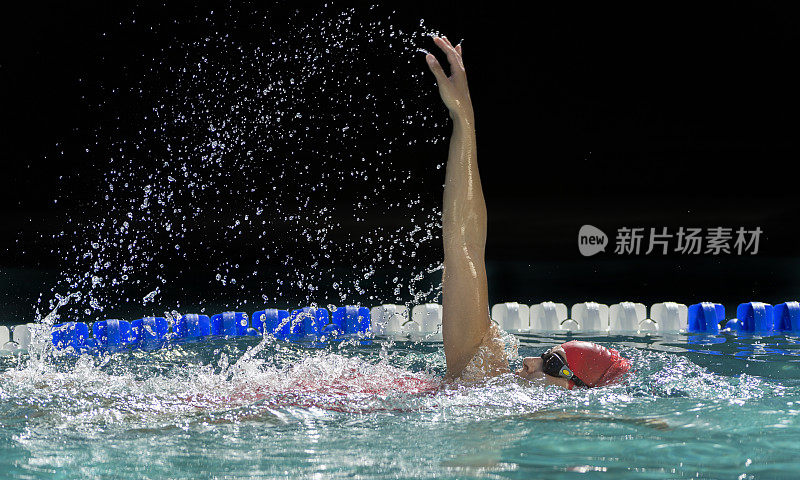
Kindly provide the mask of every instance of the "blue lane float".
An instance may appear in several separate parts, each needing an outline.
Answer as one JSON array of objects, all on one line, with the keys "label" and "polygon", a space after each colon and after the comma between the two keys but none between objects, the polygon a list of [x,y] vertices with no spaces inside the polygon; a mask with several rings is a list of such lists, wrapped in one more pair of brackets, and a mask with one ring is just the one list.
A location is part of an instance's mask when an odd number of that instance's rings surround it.
[{"label": "blue lane float", "polygon": [[723,305],[711,302],[703,302],[689,306],[688,311],[688,326],[687,331],[691,333],[699,333],[714,334],[719,333],[719,324],[725,317],[725,310]]},{"label": "blue lane float", "polygon": [[770,334],[783,333],[796,334],[800,333],[800,305],[796,301],[780,303],[775,306],[761,302],[753,302],[743,303],[738,306],[736,318],[729,320],[726,325],[726,329],[733,333],[752,334]]},{"label": "blue lane float", "polygon": [[262,335],[266,333],[274,336],[279,339],[288,339],[290,330],[289,319],[290,315],[289,311],[276,309],[265,309],[265,310],[254,312],[252,320],[252,328]]},{"label": "blue lane float", "polygon": [[211,326],[210,319],[207,315],[191,314],[187,314],[179,317],[176,320],[173,327],[175,335],[179,338],[197,338],[207,336],[211,334]]},{"label": "blue lane float", "polygon": [[110,319],[105,321],[93,322],[92,329],[98,348],[109,351],[116,351],[124,347],[137,343],[137,332],[131,330],[131,323],[123,320]]},{"label": "blue lane float", "polygon": [[781,331],[789,333],[800,333],[800,303],[795,301],[775,305],[773,312],[776,324]]},{"label": "blue lane float", "polygon": [[321,341],[345,337],[353,334],[364,335],[370,332],[370,316],[368,307],[352,306],[343,306],[330,313],[326,308],[308,307],[292,310],[267,309],[255,312],[251,319],[246,312],[225,312],[211,316],[199,314],[186,314],[177,318],[172,325],[163,317],[144,317],[131,322],[115,319],[102,320],[89,325],[79,322],[69,322],[53,326],[52,341],[57,350],[71,348],[78,353],[116,352],[126,348],[156,349],[171,340],[196,339],[214,335],[225,336],[246,336],[272,335],[282,341],[310,341],[315,345],[322,345]]},{"label": "blue lane float", "polygon": [[86,324],[79,322],[67,322],[60,324],[54,325],[51,331],[53,345],[58,349],[65,349],[71,347],[77,352],[85,348],[87,344],[87,340],[92,340],[89,344],[94,344],[97,340],[89,338],[89,329]]},{"label": "blue lane float", "polygon": [[331,324],[335,324],[344,334],[357,334],[369,332],[370,327],[370,311],[368,307],[348,306],[337,308],[332,315],[333,320]]},{"label": "blue lane float", "polygon": [[131,327],[132,335],[136,340],[136,345],[147,350],[158,348],[162,345],[169,330],[169,325],[166,319],[162,317],[145,317],[131,322]]},{"label": "blue lane float", "polygon": [[305,308],[293,310],[290,317],[290,323],[291,327],[290,334],[290,339],[304,339],[313,340],[323,335],[326,328],[330,323],[330,316],[328,310],[324,308],[308,307],[303,307]]},{"label": "blue lane float", "polygon": [[246,335],[249,327],[248,317],[247,313],[241,312],[225,312],[211,316],[211,335],[241,336]]},{"label": "blue lane float", "polygon": [[774,309],[772,305],[760,302],[749,302],[738,305],[737,309],[738,331],[745,333],[765,333],[774,332],[776,328],[774,313]]}]

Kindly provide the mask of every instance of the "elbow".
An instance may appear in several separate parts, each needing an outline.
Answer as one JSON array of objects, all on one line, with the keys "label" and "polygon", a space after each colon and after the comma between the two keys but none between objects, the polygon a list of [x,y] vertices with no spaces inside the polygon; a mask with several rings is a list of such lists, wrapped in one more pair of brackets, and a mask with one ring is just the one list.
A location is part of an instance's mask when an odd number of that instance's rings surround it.
[{"label": "elbow", "polygon": [[473,254],[478,254],[483,255],[485,250],[486,238],[486,224],[485,217],[479,218],[475,217],[470,222],[464,223],[443,224],[443,241],[445,253],[462,253],[467,252]]},{"label": "elbow", "polygon": [[456,256],[468,258],[483,258],[485,251],[485,236],[481,237],[471,236],[450,236],[444,235],[444,239],[443,244],[445,257],[451,258]]}]

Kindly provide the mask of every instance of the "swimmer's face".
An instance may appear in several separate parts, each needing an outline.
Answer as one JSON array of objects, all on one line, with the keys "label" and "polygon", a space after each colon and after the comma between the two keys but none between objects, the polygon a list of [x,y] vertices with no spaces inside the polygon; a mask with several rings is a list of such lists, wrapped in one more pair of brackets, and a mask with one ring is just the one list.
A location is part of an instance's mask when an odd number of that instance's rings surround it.
[{"label": "swimmer's face", "polygon": [[[569,381],[561,377],[555,377],[548,375],[543,372],[543,359],[540,357],[527,357],[523,359],[523,367],[514,373],[531,381],[543,382],[548,385],[558,385],[569,389]],[[553,353],[559,355],[562,359],[566,360],[566,354],[560,345],[550,349],[547,353]]]}]

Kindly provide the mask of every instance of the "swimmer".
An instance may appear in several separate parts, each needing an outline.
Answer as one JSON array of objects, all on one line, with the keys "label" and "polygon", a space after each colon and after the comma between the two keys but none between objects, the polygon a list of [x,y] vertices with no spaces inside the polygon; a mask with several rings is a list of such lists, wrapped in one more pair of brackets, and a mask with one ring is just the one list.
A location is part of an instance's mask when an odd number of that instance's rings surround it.
[{"label": "swimmer", "polygon": [[[434,42],[446,55],[451,70],[448,76],[433,54],[427,54],[426,60],[437,81],[439,92],[453,122],[445,178],[442,221],[444,251],[442,331],[447,370],[446,380],[476,381],[488,377],[509,373],[509,363],[498,328],[489,317],[488,291],[484,257],[487,226],[487,213],[477,163],[474,117],[460,45],[453,46],[446,37],[433,37]],[[524,378],[559,385],[565,388],[602,386],[617,382],[630,368],[630,363],[616,351],[589,342],[571,341],[549,350],[539,357],[524,358],[522,368],[514,373]]]}]

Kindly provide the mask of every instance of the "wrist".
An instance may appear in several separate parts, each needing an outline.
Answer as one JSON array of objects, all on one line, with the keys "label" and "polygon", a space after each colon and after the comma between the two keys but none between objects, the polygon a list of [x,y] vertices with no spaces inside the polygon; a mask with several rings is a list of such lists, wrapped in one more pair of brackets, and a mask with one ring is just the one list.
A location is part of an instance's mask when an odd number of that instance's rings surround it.
[{"label": "wrist", "polygon": [[474,114],[471,109],[467,112],[459,111],[450,111],[450,116],[455,126],[459,126],[463,127],[470,126],[474,126]]}]

